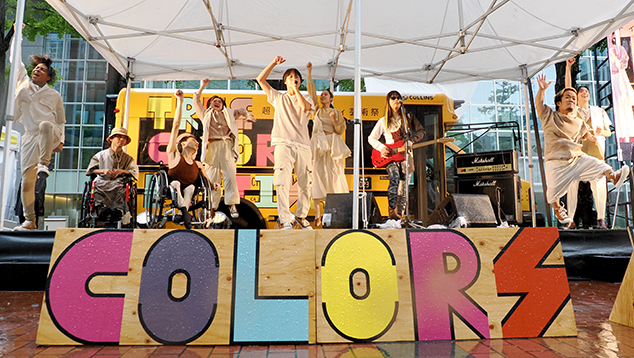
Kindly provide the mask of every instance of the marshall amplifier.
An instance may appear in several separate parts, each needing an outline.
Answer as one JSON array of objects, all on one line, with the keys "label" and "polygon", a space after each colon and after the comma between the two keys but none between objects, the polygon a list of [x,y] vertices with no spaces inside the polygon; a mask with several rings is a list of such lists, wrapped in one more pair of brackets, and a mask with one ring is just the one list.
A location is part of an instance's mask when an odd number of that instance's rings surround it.
[{"label": "marshall amplifier", "polygon": [[518,156],[516,151],[512,150],[495,151],[478,153],[459,154],[455,156],[455,175],[459,177],[489,175],[503,174],[508,173],[518,173]]},{"label": "marshall amplifier", "polygon": [[469,177],[460,177],[455,180],[456,192],[464,194],[488,194],[497,219],[500,219],[498,212],[498,199],[499,197],[500,208],[506,220],[511,224],[521,224],[523,221],[521,195],[521,181],[519,175],[510,175],[487,176],[483,176],[475,178]]}]

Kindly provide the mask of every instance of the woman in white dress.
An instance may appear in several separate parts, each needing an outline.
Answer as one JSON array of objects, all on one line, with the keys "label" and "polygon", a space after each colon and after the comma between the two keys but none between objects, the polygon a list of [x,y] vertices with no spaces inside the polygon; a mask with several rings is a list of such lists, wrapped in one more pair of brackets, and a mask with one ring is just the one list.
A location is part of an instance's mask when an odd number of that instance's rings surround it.
[{"label": "woman in white dress", "polygon": [[312,80],[312,63],[307,63],[307,89],[314,102],[320,104],[313,116],[313,128],[311,142],[311,150],[313,154],[313,177],[312,194],[314,205],[315,218],[314,227],[322,227],[322,212],[321,205],[325,202],[327,193],[348,193],[349,189],[345,174],[345,159],[350,156],[351,152],[341,136],[345,132],[346,123],[341,112],[333,108],[332,103],[334,99],[333,94],[327,89],[317,96],[316,88]]}]

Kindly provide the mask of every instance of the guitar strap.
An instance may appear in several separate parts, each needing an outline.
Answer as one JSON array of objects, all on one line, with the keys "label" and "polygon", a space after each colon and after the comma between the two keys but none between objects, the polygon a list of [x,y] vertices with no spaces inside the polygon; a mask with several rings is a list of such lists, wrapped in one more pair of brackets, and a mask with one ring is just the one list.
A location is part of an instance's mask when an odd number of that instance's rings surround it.
[{"label": "guitar strap", "polygon": [[405,139],[404,138],[404,133],[401,126],[398,130],[391,132],[391,135],[394,142]]}]

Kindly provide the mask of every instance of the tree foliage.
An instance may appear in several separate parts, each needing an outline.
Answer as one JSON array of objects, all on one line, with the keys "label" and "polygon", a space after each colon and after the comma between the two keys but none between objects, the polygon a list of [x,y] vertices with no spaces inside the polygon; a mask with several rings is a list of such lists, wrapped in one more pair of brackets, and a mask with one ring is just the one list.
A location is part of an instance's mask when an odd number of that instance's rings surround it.
[{"label": "tree foliage", "polygon": [[[80,37],[79,33],[56,11],[44,0],[27,0],[26,3],[24,17],[23,21],[25,25],[23,32],[23,36],[30,41],[34,41],[37,35],[46,37],[51,33],[56,33],[60,38],[65,34],[70,34],[74,37]],[[0,0],[1,1],[6,1],[7,10],[5,22],[3,27],[6,32],[13,24],[15,17],[17,2],[16,0]]]}]

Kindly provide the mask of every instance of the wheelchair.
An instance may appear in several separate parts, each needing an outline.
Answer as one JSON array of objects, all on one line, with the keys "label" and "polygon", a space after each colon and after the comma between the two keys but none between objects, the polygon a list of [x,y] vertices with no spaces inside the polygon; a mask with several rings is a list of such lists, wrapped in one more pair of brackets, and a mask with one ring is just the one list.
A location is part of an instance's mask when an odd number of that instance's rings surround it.
[{"label": "wheelchair", "polygon": [[[158,170],[146,183],[144,201],[144,206],[146,210],[146,220],[148,228],[163,228],[168,221],[174,222],[178,210],[176,189],[169,185],[171,181],[168,175],[168,167],[165,165],[161,165]],[[202,229],[203,228],[213,228],[218,225],[213,219],[214,213],[212,207],[212,200],[211,196],[212,188],[211,184],[207,178],[203,175],[199,174],[199,185],[195,189],[189,209],[191,216],[191,220],[192,228]]]},{"label": "wheelchair", "polygon": [[95,228],[99,227],[114,228],[136,228],[137,194],[137,187],[136,182],[131,175],[124,175],[124,182],[126,193],[125,197],[127,208],[131,217],[129,223],[123,225],[123,219],[116,219],[104,220],[100,219],[98,215],[94,197],[94,184],[97,174],[92,174],[89,181],[85,183],[81,201],[81,209],[78,227],[83,228]]}]

